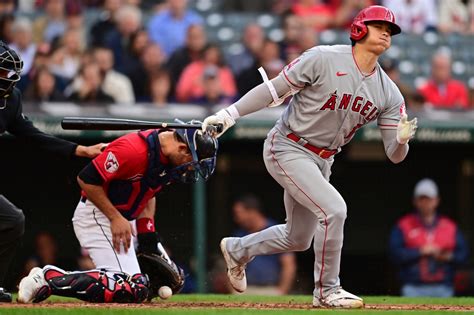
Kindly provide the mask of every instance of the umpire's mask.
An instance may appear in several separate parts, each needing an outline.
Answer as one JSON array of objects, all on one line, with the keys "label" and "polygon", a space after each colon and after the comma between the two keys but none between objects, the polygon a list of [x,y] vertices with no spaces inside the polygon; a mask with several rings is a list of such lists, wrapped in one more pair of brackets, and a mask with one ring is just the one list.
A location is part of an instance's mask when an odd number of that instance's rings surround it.
[{"label": "umpire's mask", "polygon": [[[218,140],[200,129],[192,129],[176,129],[176,132],[183,142],[187,144],[193,159],[191,162],[178,166],[171,170],[171,175],[173,179],[185,183],[194,183],[198,181],[199,176],[206,181],[214,172],[216,164],[216,158],[218,147]],[[188,123],[200,123],[196,121],[192,121]],[[185,123],[181,121],[175,120],[178,122]]]},{"label": "umpire's mask", "polygon": [[11,92],[15,85],[20,79],[20,74],[22,70],[23,66],[23,62],[17,53],[7,45],[4,42],[0,41],[0,98],[7,98]]}]

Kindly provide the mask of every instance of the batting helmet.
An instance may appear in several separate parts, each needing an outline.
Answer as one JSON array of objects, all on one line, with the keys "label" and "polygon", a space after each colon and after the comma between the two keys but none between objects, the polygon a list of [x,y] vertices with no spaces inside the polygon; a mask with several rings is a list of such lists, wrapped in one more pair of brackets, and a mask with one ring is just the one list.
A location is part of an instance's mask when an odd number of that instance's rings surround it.
[{"label": "batting helmet", "polygon": [[0,98],[4,98],[8,97],[11,91],[15,85],[20,79],[20,74],[22,70],[23,66],[23,62],[17,53],[6,44],[2,41],[0,41]]},{"label": "batting helmet", "polygon": [[[193,158],[193,161],[177,167],[173,171],[175,179],[185,183],[192,183],[198,181],[199,175],[206,181],[214,172],[216,164],[216,159],[218,147],[218,140],[205,132],[203,132],[199,129],[176,129],[177,135],[181,138],[183,142],[187,144]],[[192,121],[189,123],[196,123],[196,121]],[[180,122],[182,121],[176,120],[176,121]]]},{"label": "batting helmet", "polygon": [[394,15],[392,11],[387,8],[382,6],[374,5],[375,6],[370,6],[360,11],[356,17],[351,25],[351,29],[350,38],[355,41],[361,40],[368,33],[368,29],[366,23],[373,21],[381,21],[389,23],[391,27],[392,32],[391,33],[392,36],[401,33],[400,27],[396,24]]}]

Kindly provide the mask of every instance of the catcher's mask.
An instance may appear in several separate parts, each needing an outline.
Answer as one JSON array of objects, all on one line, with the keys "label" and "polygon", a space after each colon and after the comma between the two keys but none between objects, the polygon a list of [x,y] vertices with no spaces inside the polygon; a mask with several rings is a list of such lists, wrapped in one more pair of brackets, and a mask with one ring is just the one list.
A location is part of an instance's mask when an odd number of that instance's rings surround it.
[{"label": "catcher's mask", "polygon": [[[218,140],[200,129],[189,129],[177,129],[175,130],[177,134],[188,147],[192,156],[193,161],[178,166],[171,170],[171,175],[173,179],[184,183],[194,183],[199,180],[199,176],[206,181],[214,172],[216,164],[216,158],[218,147]],[[201,123],[197,121],[192,121],[188,122],[194,124],[196,123]],[[185,123],[177,119],[176,118],[176,122]]]},{"label": "catcher's mask", "polygon": [[17,53],[7,45],[4,42],[0,41],[0,98],[7,98],[11,92],[16,83],[20,80],[20,74],[22,70],[23,66],[23,62]]}]

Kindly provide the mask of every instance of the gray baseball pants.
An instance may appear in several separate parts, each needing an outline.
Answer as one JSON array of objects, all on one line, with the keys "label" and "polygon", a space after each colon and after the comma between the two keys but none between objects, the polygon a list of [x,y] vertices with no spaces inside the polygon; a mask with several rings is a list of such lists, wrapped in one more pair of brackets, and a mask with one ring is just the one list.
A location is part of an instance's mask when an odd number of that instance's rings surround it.
[{"label": "gray baseball pants", "polygon": [[304,147],[289,139],[275,127],[270,131],[264,144],[264,161],[267,169],[272,176],[284,189],[284,201],[286,213],[286,223],[274,226],[241,238],[231,238],[227,243],[227,249],[232,258],[242,263],[246,263],[252,260],[255,256],[306,250],[311,246],[311,242],[314,238],[313,248],[315,254],[314,273],[315,288],[313,294],[317,297],[324,297],[333,292],[340,286],[339,274],[341,253],[343,241],[343,231],[347,210],[345,202],[337,190],[329,183],[330,169],[334,158],[323,159]]}]

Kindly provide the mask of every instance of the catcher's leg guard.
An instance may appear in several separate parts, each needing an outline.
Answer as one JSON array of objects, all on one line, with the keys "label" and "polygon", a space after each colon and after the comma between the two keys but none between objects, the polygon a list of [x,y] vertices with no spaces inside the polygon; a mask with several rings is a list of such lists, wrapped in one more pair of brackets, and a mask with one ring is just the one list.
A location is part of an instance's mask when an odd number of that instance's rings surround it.
[{"label": "catcher's leg guard", "polygon": [[52,266],[47,266],[44,270],[45,278],[51,289],[51,293],[55,295],[78,298],[84,301],[100,303],[138,303],[142,302],[147,298],[149,290],[148,287],[148,278],[144,275],[140,274],[136,274],[132,276],[122,273],[113,273],[102,270],[94,270],[82,272],[68,272]]}]

